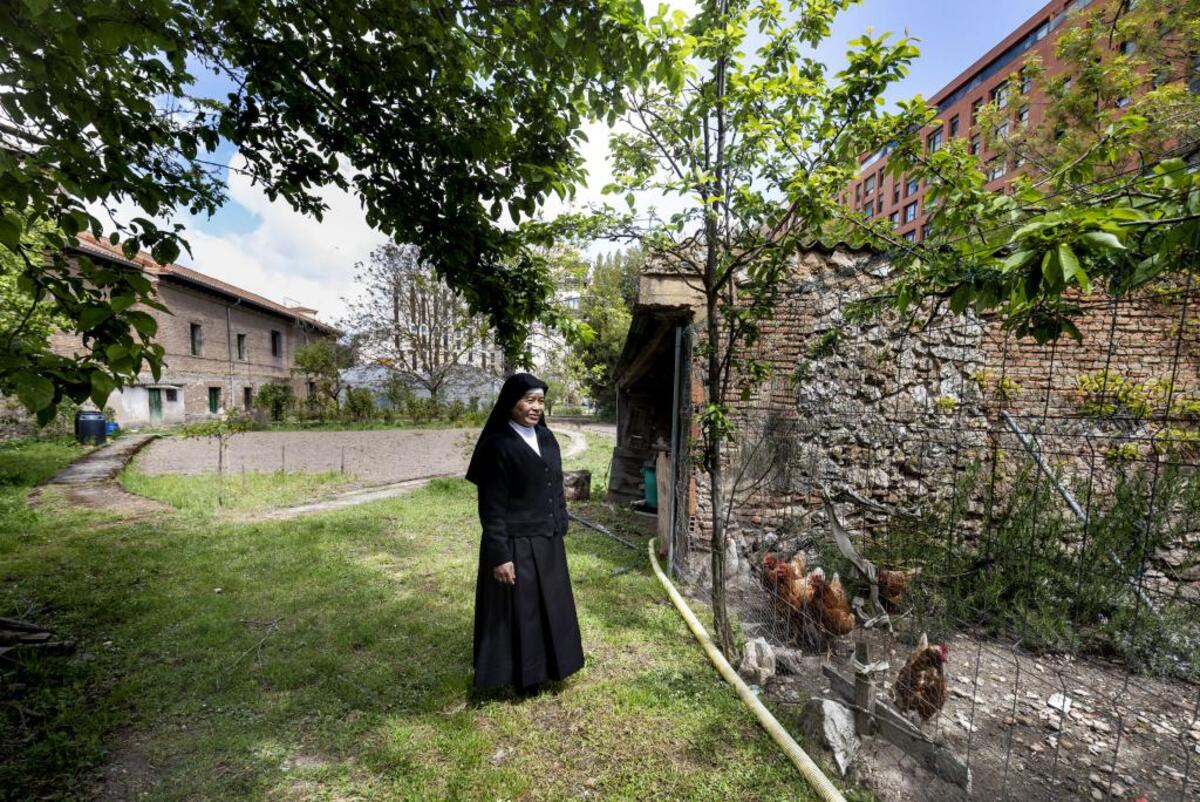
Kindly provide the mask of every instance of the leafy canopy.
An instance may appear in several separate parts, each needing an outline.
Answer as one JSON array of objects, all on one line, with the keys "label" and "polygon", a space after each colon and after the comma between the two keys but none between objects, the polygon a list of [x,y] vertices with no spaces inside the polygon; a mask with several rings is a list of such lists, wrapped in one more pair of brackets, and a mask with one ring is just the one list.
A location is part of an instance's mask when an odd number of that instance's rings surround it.
[{"label": "leafy canopy", "polygon": [[[644,72],[650,56],[638,34],[643,12],[637,0],[319,0],[178,2],[174,0],[16,0],[0,5],[0,247],[21,262],[20,290],[28,302],[55,305],[81,340],[78,357],[57,356],[17,328],[0,332],[0,393],[15,393],[45,420],[62,398],[99,400],[147,367],[157,377],[163,361],[152,319],[142,308],[154,305],[152,285],[135,269],[93,264],[83,257],[73,269],[61,253],[83,229],[121,244],[128,257],[145,248],[162,264],[174,260],[187,243],[176,213],[213,214],[225,201],[225,169],[242,170],[269,195],[319,219],[325,208],[319,190],[334,185],[359,196],[368,222],[389,236],[418,245],[448,285],[461,292],[474,312],[488,314],[502,341],[519,341],[552,293],[544,267],[526,248],[531,233],[522,225],[550,195],[567,196],[583,175],[578,149],[586,117],[621,113],[623,82]],[[51,263],[28,240],[31,230],[45,231]],[[217,154],[225,141],[241,154],[233,169]],[[141,211],[128,219],[118,212],[130,205]]]},{"label": "leafy canopy", "polygon": [[[1184,286],[1195,272],[1200,232],[1200,175],[1195,168],[1200,138],[1200,0],[1144,0],[1100,3],[1074,16],[1055,45],[1066,71],[1050,75],[1036,59],[1027,62],[1009,76],[1010,100],[1004,109],[991,104],[979,115],[987,164],[971,153],[965,140],[954,138],[932,154],[923,146],[929,123],[940,125],[935,112],[919,101],[904,105],[907,112],[926,119],[897,140],[887,168],[893,175],[926,181],[930,236],[919,245],[898,240],[884,220],[870,225],[843,210],[841,231],[862,234],[891,253],[904,272],[888,293],[874,300],[876,309],[894,306],[907,313],[1000,312],[1013,332],[1045,343],[1064,334],[1082,339],[1075,320],[1085,312],[1086,297],[1097,291],[1123,296],[1154,284]],[[1000,166],[1021,171],[1007,193],[989,190],[988,170]],[[1040,125],[1021,126],[1018,111],[1040,101],[1029,94],[1044,91],[1046,113]]]}]

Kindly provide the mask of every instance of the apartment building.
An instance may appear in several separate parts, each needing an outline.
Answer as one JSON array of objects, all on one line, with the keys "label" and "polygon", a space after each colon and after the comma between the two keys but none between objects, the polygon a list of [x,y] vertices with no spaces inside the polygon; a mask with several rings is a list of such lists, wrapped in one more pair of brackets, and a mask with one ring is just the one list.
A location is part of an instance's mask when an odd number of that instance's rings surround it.
[{"label": "apartment building", "polygon": [[[927,153],[935,151],[951,138],[967,138],[971,152],[979,156],[986,169],[989,189],[1001,191],[1013,178],[1020,166],[987,149],[988,140],[998,141],[1021,126],[1038,124],[1045,114],[1046,98],[1043,88],[1022,72],[1021,65],[1032,56],[1039,56],[1044,70],[1043,84],[1063,74],[1067,67],[1055,54],[1055,43],[1068,24],[1070,14],[1104,0],[1052,0],[937,92],[929,101],[938,111],[939,124],[923,131]],[[870,219],[887,218],[901,238],[919,243],[927,234],[924,181],[885,175],[890,146],[863,157],[858,176],[839,197],[841,203]],[[987,137],[980,124],[980,110],[990,103],[1009,113]]]},{"label": "apartment building", "polygon": [[[142,270],[156,286],[157,296],[170,313],[145,308],[158,322],[156,341],[165,348],[164,368],[157,382],[146,371],[135,383],[113,393],[106,404],[116,412],[116,420],[125,428],[174,424],[216,417],[230,410],[249,410],[261,385],[278,381],[292,385],[297,397],[305,397],[310,390],[306,381],[293,375],[295,350],[319,338],[339,336],[339,330],[317,319],[315,309],[280,304],[190,268],[174,264],[160,265],[144,253],[129,261],[119,249],[83,233],[71,253]],[[64,334],[56,336],[53,347],[68,352],[78,347],[78,340]]]}]

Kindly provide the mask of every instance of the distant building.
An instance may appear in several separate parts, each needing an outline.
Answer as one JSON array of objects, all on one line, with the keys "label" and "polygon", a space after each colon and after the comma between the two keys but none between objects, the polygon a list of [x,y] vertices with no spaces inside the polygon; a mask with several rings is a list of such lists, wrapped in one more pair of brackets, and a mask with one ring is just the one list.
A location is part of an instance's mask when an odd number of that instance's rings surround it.
[{"label": "distant building", "polygon": [[[171,313],[145,308],[159,323],[155,340],[166,350],[160,379],[156,382],[146,371],[132,384],[110,395],[106,405],[114,410],[117,420],[124,428],[177,424],[189,421],[217,417],[230,410],[250,410],[259,387],[268,383],[289,383],[298,398],[305,398],[311,390],[307,382],[293,375],[295,349],[323,337],[337,337],[341,332],[316,318],[316,309],[299,306],[285,306],[195,270],[174,264],[160,266],[144,253],[129,261],[119,249],[84,234],[68,253],[141,270],[156,286],[157,297]],[[55,335],[53,347],[63,354],[79,349],[78,338],[70,334]]]},{"label": "distant building", "polygon": [[[489,407],[494,401],[502,384],[497,370],[485,370],[479,366],[464,363],[450,368],[444,385],[439,394],[440,401],[447,404],[458,401],[468,406],[473,400],[481,407]],[[381,364],[373,364],[353,367],[342,372],[341,377],[345,388],[367,388],[372,392],[377,408],[386,409],[392,405],[387,393],[387,386],[390,379],[396,376],[416,398],[429,398],[429,390],[410,376]]]},{"label": "distant building", "polygon": [[[985,167],[990,190],[1000,191],[1012,182],[1022,166],[1008,161],[1004,155],[988,151],[978,112],[989,103],[1009,112],[992,133],[992,139],[1003,139],[1008,131],[1039,124],[1044,117],[1047,99],[1044,89],[1021,71],[1022,64],[1036,54],[1045,70],[1042,82],[1061,77],[1068,66],[1055,55],[1055,44],[1062,33],[1069,28],[1069,14],[1092,5],[1095,0],[1052,0],[931,97],[930,104],[937,108],[940,123],[924,130],[926,152],[934,152],[951,138],[966,138]],[[887,218],[900,238],[915,242],[925,240],[928,215],[924,183],[906,176],[892,177],[885,174],[891,146],[862,157],[858,175],[840,195],[838,201],[869,219]],[[1114,50],[1124,51],[1127,43],[1113,42]]]}]

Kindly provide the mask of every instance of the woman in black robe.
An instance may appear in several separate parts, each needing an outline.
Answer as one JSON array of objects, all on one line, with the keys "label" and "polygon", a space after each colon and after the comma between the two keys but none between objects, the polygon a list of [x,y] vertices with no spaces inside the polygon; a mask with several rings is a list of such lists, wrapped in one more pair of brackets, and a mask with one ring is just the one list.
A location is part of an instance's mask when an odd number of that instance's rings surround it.
[{"label": "woman in black robe", "polygon": [[534,692],[542,681],[563,679],[583,666],[583,655],[563,540],[568,524],[559,447],[542,416],[547,385],[529,373],[517,373],[505,381],[494,408],[476,444],[466,478],[477,486],[479,518],[483,529],[477,578],[474,635],[474,687],[480,689],[511,686],[524,693]]}]

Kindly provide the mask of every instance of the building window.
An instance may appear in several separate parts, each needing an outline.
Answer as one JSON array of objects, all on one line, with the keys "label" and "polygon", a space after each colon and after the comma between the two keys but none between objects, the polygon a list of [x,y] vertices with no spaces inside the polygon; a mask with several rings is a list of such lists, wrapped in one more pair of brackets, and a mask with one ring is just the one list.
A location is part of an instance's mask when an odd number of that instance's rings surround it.
[{"label": "building window", "polygon": [[882,198],[876,202],[876,214],[883,214],[884,204]]},{"label": "building window", "polygon": [[862,191],[862,184],[855,184],[855,200],[856,204],[861,201]]},{"label": "building window", "polygon": [[867,177],[863,185],[863,191],[868,196],[874,193],[876,185],[876,177],[873,175]]},{"label": "building window", "polygon": [[928,153],[933,154],[940,148],[943,137],[943,130],[939,128],[939,129],[931,133],[927,138]]},{"label": "building window", "polygon": [[201,325],[196,323],[190,323],[190,353],[194,356],[201,356],[203,341]]},{"label": "building window", "polygon": [[1017,111],[1017,119],[1018,125],[1023,126],[1028,124],[1030,117],[1030,108],[1028,105],[1024,105]]},{"label": "building window", "polygon": [[1007,108],[1009,99],[1009,83],[1005,81],[993,89],[990,96],[991,102],[998,108]]},{"label": "building window", "polygon": [[1135,52],[1137,48],[1136,42],[1127,40],[1121,43],[1119,47],[1120,53],[1124,55],[1130,55]]},{"label": "building window", "polygon": [[982,99],[977,99],[972,102],[971,111],[971,123],[973,126],[978,124],[978,117],[983,104]]},{"label": "building window", "polygon": [[311,399],[315,397],[316,393],[316,385],[315,381],[307,381],[306,390],[306,396]]},{"label": "building window", "polygon": [[960,120],[959,115],[954,115],[949,122],[949,136],[953,138],[958,135],[960,127]]},{"label": "building window", "polygon": [[271,330],[270,334],[271,350],[272,357],[281,357],[283,352],[281,331]]},{"label": "building window", "polygon": [[906,185],[905,193],[905,197],[908,197],[917,193],[919,186],[919,180],[914,178],[909,180]]},{"label": "building window", "polygon": [[916,201],[905,206],[903,212],[903,221],[906,223],[916,220],[918,203]]},{"label": "building window", "polygon": [[169,403],[177,403],[177,390],[173,388],[169,388],[165,390],[165,400]]},{"label": "building window", "polygon": [[253,404],[253,391],[252,387],[247,386],[243,388],[243,403],[245,411],[250,411]]},{"label": "building window", "polygon": [[1117,108],[1123,108],[1129,105],[1131,101],[1130,97],[1126,96],[1122,96],[1117,98],[1116,103]]},{"label": "building window", "polygon": [[246,350],[246,334],[240,332],[236,337],[237,356],[239,360],[245,361],[247,359]]},{"label": "building window", "polygon": [[898,178],[893,181],[892,192],[892,203],[897,204],[900,199],[900,182]]},{"label": "building window", "polygon": [[895,227],[899,222],[899,211],[894,211],[889,214],[889,222]]},{"label": "building window", "polygon": [[987,176],[989,181],[994,181],[1002,177],[1006,174],[1007,166],[1005,159],[1000,156],[991,160],[988,164]]},{"label": "building window", "polygon": [[921,239],[924,240],[930,239],[929,238],[931,230],[931,222],[925,222],[921,227]]},{"label": "building window", "polygon": [[909,230],[903,234],[903,238],[907,241],[911,242],[915,242],[916,236],[916,230]]},{"label": "building window", "polygon": [[872,217],[874,213],[874,202],[869,200],[862,209],[863,214],[868,220]]},{"label": "building window", "polygon": [[221,391],[221,387],[208,387],[208,405],[210,413],[215,414],[220,411]]},{"label": "building window", "polygon": [[969,150],[970,154],[978,156],[981,151],[981,134],[974,134],[970,139]]},{"label": "building window", "polygon": [[1009,133],[1009,124],[1007,120],[997,125],[993,132],[993,140],[997,141],[1001,141],[1007,138]]}]

